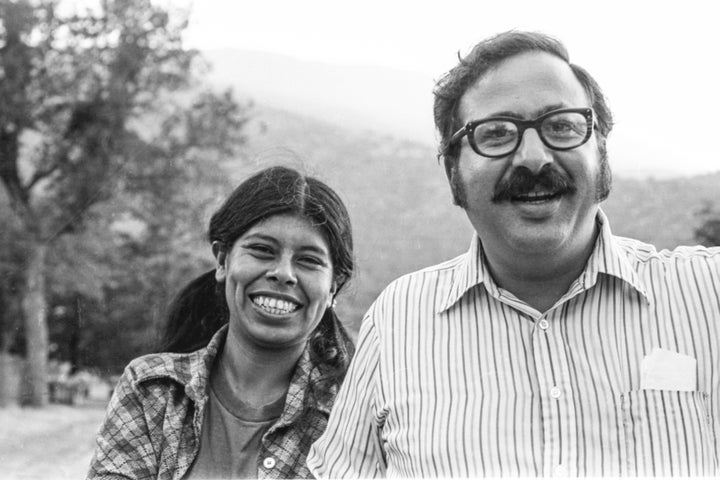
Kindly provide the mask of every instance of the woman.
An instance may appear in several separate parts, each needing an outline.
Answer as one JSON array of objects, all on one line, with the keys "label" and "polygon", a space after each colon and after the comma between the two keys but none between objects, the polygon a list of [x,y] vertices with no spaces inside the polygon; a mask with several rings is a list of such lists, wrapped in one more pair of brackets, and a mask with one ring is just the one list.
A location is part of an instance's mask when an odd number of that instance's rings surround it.
[{"label": "woman", "polygon": [[351,228],[347,211],[336,193],[322,182],[284,167],[271,167],[242,182],[210,220],[209,236],[217,267],[189,284],[171,306],[165,339],[166,352],[143,356],[130,363],[116,389],[98,439],[88,478],[121,475],[128,478],[312,478],[304,462],[311,443],[322,433],[335,395],[355,349],[333,311],[335,297],[352,274],[353,262]]}]

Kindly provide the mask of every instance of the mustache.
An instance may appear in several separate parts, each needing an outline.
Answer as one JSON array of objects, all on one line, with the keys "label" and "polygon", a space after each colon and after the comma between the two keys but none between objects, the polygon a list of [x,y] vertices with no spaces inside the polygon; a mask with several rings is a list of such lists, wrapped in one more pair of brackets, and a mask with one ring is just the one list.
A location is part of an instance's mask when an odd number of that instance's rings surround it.
[{"label": "mustache", "polygon": [[556,170],[550,165],[545,165],[537,174],[533,174],[528,168],[521,166],[513,170],[510,176],[496,184],[493,194],[492,201],[496,203],[511,200],[515,197],[529,193],[538,187],[553,193],[562,194],[575,193],[576,188],[572,181],[564,174]]}]

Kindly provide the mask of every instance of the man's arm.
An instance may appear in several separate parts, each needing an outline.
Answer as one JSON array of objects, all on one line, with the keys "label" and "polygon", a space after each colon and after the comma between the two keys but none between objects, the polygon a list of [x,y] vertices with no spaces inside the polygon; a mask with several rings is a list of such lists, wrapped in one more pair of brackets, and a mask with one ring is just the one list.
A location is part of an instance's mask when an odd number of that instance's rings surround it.
[{"label": "man's arm", "polygon": [[312,473],[318,478],[368,478],[384,476],[385,471],[385,460],[382,448],[381,430],[384,418],[378,410],[379,400],[379,343],[376,329],[370,312],[362,323],[358,341],[358,349],[333,407],[326,431],[313,445],[308,456],[307,463]]}]

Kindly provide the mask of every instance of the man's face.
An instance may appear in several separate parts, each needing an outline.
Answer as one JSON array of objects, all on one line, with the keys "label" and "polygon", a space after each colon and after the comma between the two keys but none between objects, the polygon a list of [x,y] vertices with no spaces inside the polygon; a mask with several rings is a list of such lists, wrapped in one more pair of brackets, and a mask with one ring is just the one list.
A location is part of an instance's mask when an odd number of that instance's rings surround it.
[{"label": "man's face", "polygon": [[[586,242],[593,231],[598,202],[609,186],[609,174],[606,161],[601,158],[595,134],[584,144],[569,151],[555,151],[544,145],[534,129],[527,129],[518,148],[513,154],[498,158],[489,158],[477,155],[464,138],[456,168],[452,171],[451,182],[455,196],[459,199],[485,248],[506,253],[547,254],[567,248],[582,248],[576,242]],[[459,113],[462,122],[502,115],[528,120],[554,109],[591,106],[587,94],[566,63],[560,59],[544,52],[528,52],[511,57],[480,78],[461,98]],[[551,182],[534,182],[543,176]]]}]

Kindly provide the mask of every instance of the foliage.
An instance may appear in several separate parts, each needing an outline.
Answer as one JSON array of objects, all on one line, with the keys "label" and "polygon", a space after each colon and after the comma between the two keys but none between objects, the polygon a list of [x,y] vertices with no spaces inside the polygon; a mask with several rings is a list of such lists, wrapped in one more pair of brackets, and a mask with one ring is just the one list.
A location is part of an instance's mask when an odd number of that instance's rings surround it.
[{"label": "foliage", "polygon": [[[94,331],[80,320],[83,311],[93,313],[88,324],[111,322],[117,332],[141,331],[134,338],[144,338],[150,321],[158,316],[159,304],[166,299],[165,289],[197,260],[197,255],[186,255],[188,236],[199,230],[198,219],[216,187],[224,182],[219,161],[235,155],[244,138],[241,131],[247,119],[248,105],[239,105],[228,91],[221,95],[197,89],[204,65],[196,52],[182,47],[182,32],[187,22],[187,12],[169,11],[147,0],[100,0],[81,11],[73,8],[73,2],[56,0],[0,0],[0,151],[0,175],[10,209],[0,214],[11,216],[17,228],[0,239],[3,245],[19,245],[5,269],[18,277],[0,285],[0,302],[18,305],[25,322],[26,351],[32,376],[33,403],[41,403],[47,337],[46,314],[49,310],[54,333],[72,330]],[[73,327],[57,328],[72,311]],[[118,350],[117,338],[107,339],[105,346]],[[78,346],[84,339],[71,335]]]},{"label": "foliage", "polygon": [[714,207],[711,203],[707,202],[702,208],[698,216],[702,223],[695,230],[695,239],[702,245],[710,247],[713,246],[720,246],[720,205]]}]

